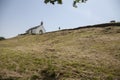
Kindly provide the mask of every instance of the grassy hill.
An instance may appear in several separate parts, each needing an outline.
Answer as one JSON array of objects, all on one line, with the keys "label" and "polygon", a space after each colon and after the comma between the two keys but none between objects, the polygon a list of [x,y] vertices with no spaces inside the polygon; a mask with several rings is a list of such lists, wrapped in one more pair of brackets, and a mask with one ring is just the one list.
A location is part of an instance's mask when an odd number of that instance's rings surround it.
[{"label": "grassy hill", "polygon": [[95,25],[97,26],[89,27],[72,29],[68,30],[64,30],[53,32],[48,33],[40,35],[22,35],[9,39],[0,41],[0,80],[120,80],[120,26],[118,25],[107,25],[103,27],[102,26],[96,27],[99,25]]}]

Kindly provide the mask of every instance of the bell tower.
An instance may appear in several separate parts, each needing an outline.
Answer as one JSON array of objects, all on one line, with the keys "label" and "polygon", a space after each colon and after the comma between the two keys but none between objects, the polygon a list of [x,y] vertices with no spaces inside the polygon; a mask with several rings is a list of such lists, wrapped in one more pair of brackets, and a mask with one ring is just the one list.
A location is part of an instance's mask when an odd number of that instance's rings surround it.
[{"label": "bell tower", "polygon": [[41,25],[43,25],[43,21],[41,21]]}]

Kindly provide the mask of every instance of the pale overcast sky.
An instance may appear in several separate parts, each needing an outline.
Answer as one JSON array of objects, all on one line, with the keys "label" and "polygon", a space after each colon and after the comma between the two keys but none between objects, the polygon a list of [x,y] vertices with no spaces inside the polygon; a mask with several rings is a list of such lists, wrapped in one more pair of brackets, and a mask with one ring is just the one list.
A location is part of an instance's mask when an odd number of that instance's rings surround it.
[{"label": "pale overcast sky", "polygon": [[5,38],[13,37],[19,34],[23,33],[28,29],[37,25],[39,25],[42,20],[44,22],[44,26],[47,32],[48,31],[53,31],[58,30],[59,25],[62,29],[64,29],[73,28],[86,25],[98,24],[102,23],[106,23],[112,20],[120,21],[120,0],[88,0],[86,3],[78,4],[78,8],[76,8],[72,7],[72,4],[73,0],[63,0],[63,4],[61,5],[55,4],[54,6],[50,4],[43,4],[44,0],[0,0],[0,36],[7,37]]}]

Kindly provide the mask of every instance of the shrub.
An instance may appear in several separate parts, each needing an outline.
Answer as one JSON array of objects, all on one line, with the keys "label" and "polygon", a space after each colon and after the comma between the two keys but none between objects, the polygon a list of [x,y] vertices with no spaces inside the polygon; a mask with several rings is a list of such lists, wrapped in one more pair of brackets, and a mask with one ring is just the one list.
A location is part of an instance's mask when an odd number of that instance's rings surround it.
[{"label": "shrub", "polygon": [[5,40],[5,38],[4,37],[0,37],[0,40]]}]

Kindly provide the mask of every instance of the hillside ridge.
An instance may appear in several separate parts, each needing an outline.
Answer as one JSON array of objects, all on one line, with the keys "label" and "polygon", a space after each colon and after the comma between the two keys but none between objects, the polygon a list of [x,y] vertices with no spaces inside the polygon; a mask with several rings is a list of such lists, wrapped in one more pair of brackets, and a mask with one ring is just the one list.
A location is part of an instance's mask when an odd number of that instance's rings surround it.
[{"label": "hillside ridge", "polygon": [[87,28],[93,28],[97,27],[95,28],[102,27],[115,26],[120,26],[120,22],[116,22],[114,23],[104,23],[92,25],[82,26],[76,28],[70,29],[63,29],[66,30],[74,30]]},{"label": "hillside ridge", "polygon": [[110,24],[106,23],[102,26],[99,24],[95,25],[87,27],[87,26],[83,28],[80,27],[72,29],[61,30],[54,32],[49,32],[44,34],[38,35],[20,35],[10,39],[0,41],[0,80],[120,80],[120,28],[119,23],[114,23]]},{"label": "hillside ridge", "polygon": [[120,22],[116,22],[112,23],[104,23],[92,25],[82,26],[74,28],[68,29],[62,29],[57,31],[47,32],[44,34],[49,33],[61,31],[64,31],[75,30],[88,28],[102,28],[110,26],[120,26]]}]

